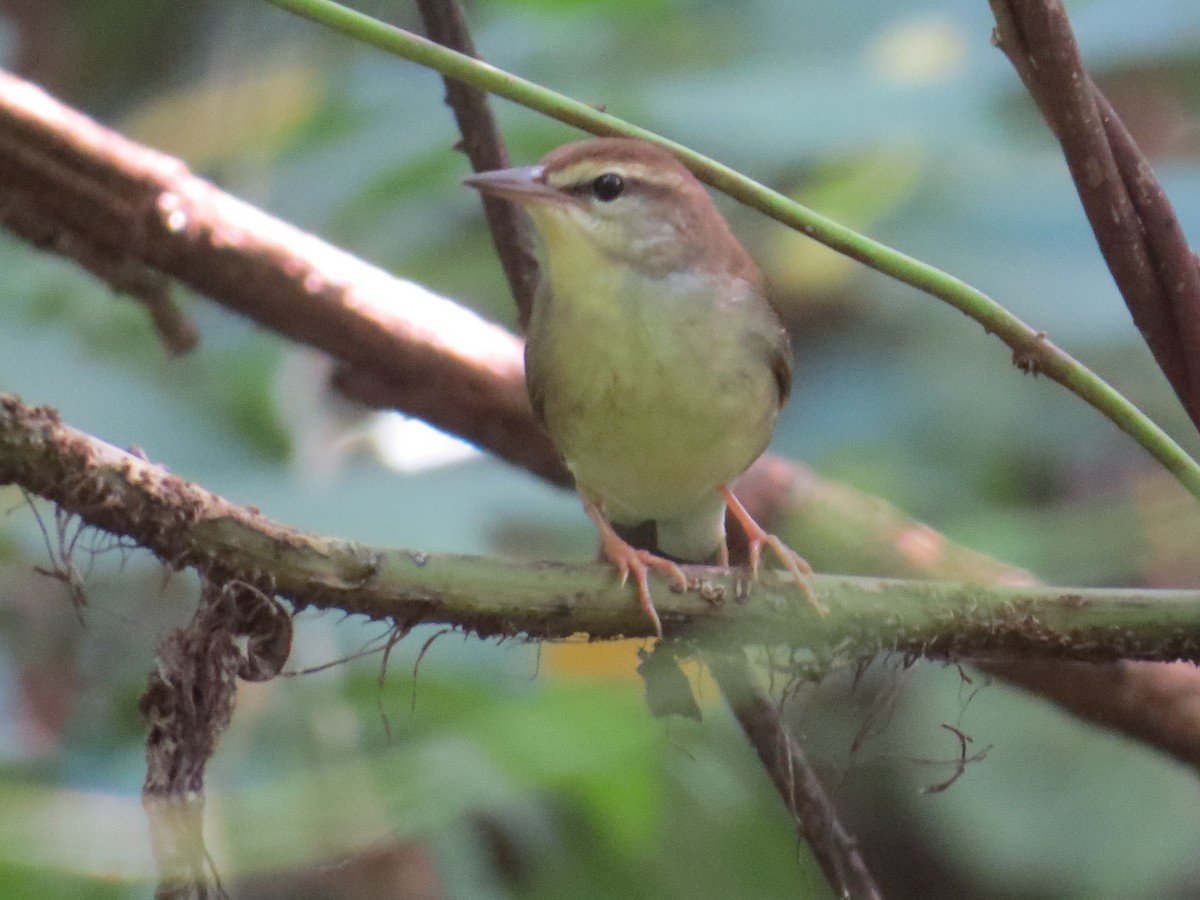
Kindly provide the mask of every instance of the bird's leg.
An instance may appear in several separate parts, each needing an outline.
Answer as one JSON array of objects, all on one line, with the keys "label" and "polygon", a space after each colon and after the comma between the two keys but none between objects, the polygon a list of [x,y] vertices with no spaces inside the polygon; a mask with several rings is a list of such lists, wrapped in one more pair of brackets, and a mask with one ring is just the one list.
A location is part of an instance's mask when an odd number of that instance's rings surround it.
[{"label": "bird's leg", "polygon": [[624,585],[632,572],[638,587],[639,598],[642,608],[652,622],[657,637],[661,639],[663,635],[661,622],[651,596],[647,573],[651,569],[657,569],[672,579],[677,590],[687,590],[687,577],[676,563],[630,545],[618,535],[607,518],[600,502],[581,494],[585,510],[599,530],[603,553],[617,569]]},{"label": "bird's leg", "polygon": [[776,536],[767,532],[757,523],[728,486],[721,486],[720,493],[731,513],[738,521],[745,533],[749,544],[750,565],[752,577],[757,575],[762,547],[767,545],[771,548],[787,570],[792,574],[811,605],[823,616],[828,610],[815,595],[809,580],[814,571],[806,560]]}]

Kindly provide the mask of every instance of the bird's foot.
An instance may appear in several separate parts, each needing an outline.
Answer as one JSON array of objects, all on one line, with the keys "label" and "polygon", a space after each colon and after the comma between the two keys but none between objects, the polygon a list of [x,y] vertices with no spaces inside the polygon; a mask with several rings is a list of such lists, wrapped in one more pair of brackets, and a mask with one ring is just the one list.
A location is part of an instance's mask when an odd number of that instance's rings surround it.
[{"label": "bird's foot", "polygon": [[605,554],[618,570],[621,578],[621,584],[625,584],[631,573],[634,578],[638,588],[640,604],[652,623],[657,638],[661,639],[663,635],[661,622],[651,595],[648,579],[648,574],[651,569],[656,569],[672,579],[674,589],[687,590],[687,577],[676,563],[643,550],[637,549],[621,540],[620,547],[605,545]]},{"label": "bird's foot", "polygon": [[637,585],[641,607],[651,621],[657,638],[663,638],[661,622],[651,596],[648,574],[651,569],[656,569],[672,580],[674,590],[686,590],[688,585],[687,577],[680,567],[672,561],[632,546],[620,537],[609,522],[599,504],[584,497],[585,510],[596,525],[600,533],[603,553],[616,568],[623,586],[632,574]]},{"label": "bird's foot", "polygon": [[828,614],[828,609],[816,596],[810,580],[813,570],[806,560],[776,536],[764,530],[753,518],[740,501],[727,486],[722,486],[720,492],[733,516],[737,519],[746,535],[749,547],[751,576],[756,578],[763,546],[770,547],[787,571],[791,573],[809,602],[820,615]]}]

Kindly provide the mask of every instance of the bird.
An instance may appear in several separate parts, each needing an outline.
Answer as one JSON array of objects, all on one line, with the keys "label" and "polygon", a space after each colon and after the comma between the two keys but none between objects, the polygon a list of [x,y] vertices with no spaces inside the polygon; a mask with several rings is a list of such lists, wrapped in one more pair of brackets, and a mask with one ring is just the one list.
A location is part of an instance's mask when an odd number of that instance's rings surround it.
[{"label": "bird", "polygon": [[[808,581],[813,569],[797,552],[759,526],[729,487],[765,450],[792,383],[790,338],[766,292],[764,277],[699,180],[667,149],[637,138],[594,138],[561,145],[535,165],[481,172],[463,180],[467,186],[523,206],[539,234],[542,280],[533,302],[525,344],[526,382],[532,406],[572,474],[585,511],[599,531],[602,554],[614,565],[623,584],[633,575],[641,606],[660,640],[664,631],[648,584],[650,570],[664,574],[678,591],[689,584],[680,562],[730,564],[725,528],[726,508],[747,535],[751,573],[756,577],[763,548],[769,546],[818,610],[822,609]],[[625,537],[652,522],[654,551],[631,543]]]}]

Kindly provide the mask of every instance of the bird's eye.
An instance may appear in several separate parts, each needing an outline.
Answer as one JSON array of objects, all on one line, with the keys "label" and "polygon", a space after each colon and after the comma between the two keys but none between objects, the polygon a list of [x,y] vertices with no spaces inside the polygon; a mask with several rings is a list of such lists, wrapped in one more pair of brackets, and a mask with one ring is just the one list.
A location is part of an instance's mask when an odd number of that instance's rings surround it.
[{"label": "bird's eye", "polygon": [[625,184],[621,176],[615,173],[609,172],[600,175],[593,180],[591,186],[594,197],[603,202],[608,202],[613,200],[623,192]]}]

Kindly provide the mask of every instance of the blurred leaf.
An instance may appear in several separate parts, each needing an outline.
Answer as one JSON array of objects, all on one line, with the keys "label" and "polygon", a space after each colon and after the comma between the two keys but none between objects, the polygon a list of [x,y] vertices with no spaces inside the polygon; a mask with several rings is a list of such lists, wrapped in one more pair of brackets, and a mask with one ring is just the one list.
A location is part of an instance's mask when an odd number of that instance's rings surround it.
[{"label": "blurred leaf", "polygon": [[12,898],[38,898],[44,900],[72,900],[85,896],[91,900],[122,900],[129,896],[128,888],[122,884],[84,876],[43,870],[35,867],[16,864],[0,864],[0,896]]},{"label": "blurred leaf", "polygon": [[[793,199],[858,231],[871,232],[879,221],[891,215],[912,195],[922,174],[922,153],[896,146],[874,149],[856,158],[842,157],[822,163],[802,177],[799,189],[787,192]],[[773,287],[783,293],[793,294],[809,292],[818,296],[828,293],[862,270],[858,264],[791,229],[773,228],[761,258]]]},{"label": "blurred leaf", "polygon": [[312,115],[318,99],[320,70],[301,53],[293,52],[239,71],[221,73],[218,77],[152,97],[133,111],[120,126],[121,132],[162,152],[182,157],[192,169],[205,170],[237,161],[240,166],[257,157],[270,157],[278,145]]},{"label": "blurred leaf", "polygon": [[640,663],[637,670],[644,683],[647,706],[651,714],[658,718],[666,718],[672,715],[677,715],[697,722],[702,721],[702,715],[686,676],[680,667],[679,660],[667,644],[659,642],[651,651],[639,651]]}]

